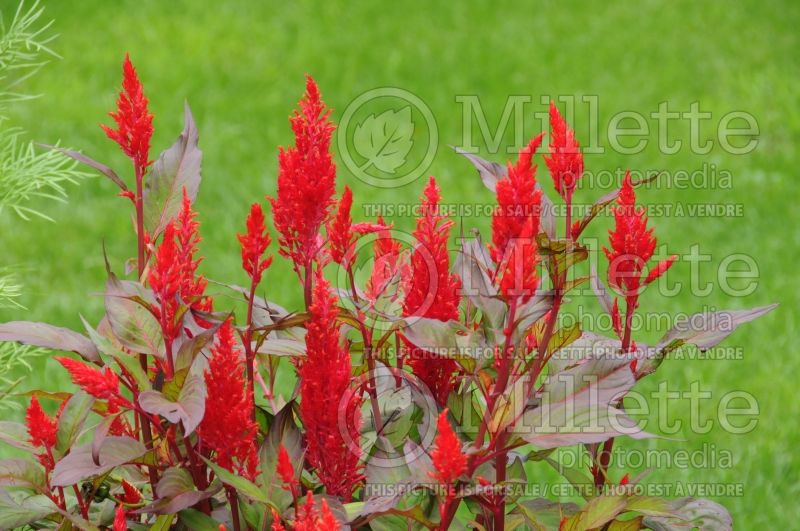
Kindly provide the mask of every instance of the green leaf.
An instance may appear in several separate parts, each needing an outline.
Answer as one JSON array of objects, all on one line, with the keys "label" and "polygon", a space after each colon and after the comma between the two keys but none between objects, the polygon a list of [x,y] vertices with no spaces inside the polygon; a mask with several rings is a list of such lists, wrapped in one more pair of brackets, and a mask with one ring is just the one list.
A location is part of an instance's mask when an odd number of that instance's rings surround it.
[{"label": "green leaf", "polygon": [[151,296],[139,282],[120,281],[113,273],[109,273],[105,301],[108,321],[115,336],[122,345],[135,352],[164,358],[163,338],[160,325],[150,311],[141,304]]},{"label": "green leaf", "polygon": [[46,485],[44,471],[38,463],[30,460],[18,458],[0,460],[0,486],[25,487],[41,492],[46,491]]},{"label": "green leaf", "polygon": [[187,529],[195,531],[219,531],[219,522],[212,518],[194,509],[183,509],[178,514],[179,521],[185,525]]},{"label": "green leaf", "polygon": [[139,404],[143,410],[149,413],[162,416],[173,424],[182,423],[185,435],[191,434],[200,423],[205,413],[206,386],[202,377],[193,375],[187,377],[179,393],[177,401],[171,401],[159,391],[145,391],[139,395]]},{"label": "green leaf", "polygon": [[99,465],[95,464],[92,454],[92,445],[88,444],[75,448],[55,465],[50,482],[54,486],[67,486],[75,484],[86,478],[102,474],[116,467],[132,461],[145,454],[146,449],[142,443],[135,439],[128,437],[115,437],[107,437],[103,442],[99,452]]},{"label": "green leaf", "polygon": [[89,395],[82,391],[77,391],[67,402],[59,418],[57,433],[57,440],[55,448],[58,453],[62,455],[67,451],[76,440],[91,409],[94,403],[95,399]]},{"label": "green leaf", "polygon": [[154,524],[148,529],[151,531],[168,531],[171,527],[172,522],[176,516],[173,514],[166,514],[158,517]]},{"label": "green leaf", "polygon": [[724,507],[713,501],[703,499],[683,498],[671,502],[672,509],[677,517],[645,517],[644,522],[646,527],[655,531],[684,531],[690,526],[698,531],[731,531],[733,527],[732,519],[729,513]]},{"label": "green leaf", "polygon": [[192,203],[200,189],[202,153],[198,146],[198,131],[187,102],[184,112],[184,129],[175,143],[161,154],[154,163],[145,184],[143,200],[145,228],[154,241],[166,227],[170,220],[177,216],[181,206],[184,187]]},{"label": "green leaf", "polygon": [[291,462],[295,464],[297,477],[302,471],[303,455],[302,436],[294,421],[291,402],[277,413],[272,422],[267,435],[259,451],[260,473],[260,480],[264,494],[267,498],[276,505],[280,512],[288,508],[292,502],[292,495],[282,488],[283,484],[277,473],[277,458],[280,446],[283,445],[290,457]]},{"label": "green leaf", "polygon": [[132,375],[137,384],[139,391],[143,391],[149,389],[151,385],[150,381],[142,368],[137,356],[125,352],[120,349],[108,338],[100,334],[81,317],[90,339],[95,344],[99,351],[117,361],[119,365]]},{"label": "green leaf", "polygon": [[578,511],[578,507],[572,503],[567,503],[563,504],[545,499],[539,498],[537,499],[519,501],[511,514],[518,514],[523,516],[527,524],[535,531],[546,531],[558,529],[562,518],[570,516]]},{"label": "green leaf", "polygon": [[33,447],[29,441],[30,437],[27,431],[27,427],[21,423],[9,421],[0,421],[0,440],[13,447],[33,453]]},{"label": "green leaf", "polygon": [[254,501],[274,507],[277,510],[278,509],[272,501],[268,500],[263,490],[253,483],[245,478],[237,475],[221,467],[207,458],[200,456],[203,460],[214,472],[223,483],[233,488],[243,495]]},{"label": "green leaf", "polygon": [[0,324],[0,342],[9,341],[19,342],[28,345],[76,353],[88,361],[95,362],[100,361],[100,356],[94,344],[86,337],[69,329],[54,326],[44,323],[21,321],[14,321]]},{"label": "green leaf", "polygon": [[0,488],[0,529],[16,529],[45,518],[57,512],[57,507],[49,498],[43,495],[30,495],[22,491],[10,492]]},{"label": "green leaf", "polygon": [[580,512],[572,516],[565,524],[565,531],[583,531],[598,528],[613,520],[625,510],[627,500],[625,496],[600,496],[592,498]]},{"label": "green leaf", "polygon": [[397,169],[405,163],[407,156],[413,145],[412,138],[414,131],[414,123],[412,119],[412,111],[410,105],[396,111],[391,109],[385,111],[378,115],[372,114],[356,127],[353,139],[354,147],[357,153],[366,159],[361,169],[365,170],[372,166],[385,173],[394,174]]}]

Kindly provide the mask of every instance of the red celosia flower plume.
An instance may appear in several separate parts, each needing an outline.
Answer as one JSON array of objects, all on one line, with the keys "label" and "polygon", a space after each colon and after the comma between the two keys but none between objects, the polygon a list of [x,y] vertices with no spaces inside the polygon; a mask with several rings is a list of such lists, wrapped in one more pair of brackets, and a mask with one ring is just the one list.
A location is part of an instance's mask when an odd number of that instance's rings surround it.
[{"label": "red celosia flower plume", "polygon": [[311,261],[319,250],[321,238],[318,231],[328,219],[335,191],[335,179],[336,169],[330,151],[330,143],[334,127],[329,118],[329,113],[321,99],[319,90],[313,79],[309,75],[306,85],[306,93],[299,103],[300,109],[290,120],[295,137],[295,146],[280,150],[277,197],[270,200],[273,208],[273,221],[278,232],[282,255],[291,259],[298,274],[303,274],[305,268],[310,268]]},{"label": "red celosia flower plume", "polygon": [[132,407],[129,401],[120,395],[119,385],[120,383],[117,375],[110,368],[106,367],[102,370],[71,358],[63,357],[54,358],[65,367],[69,373],[74,384],[78,386],[87,393],[99,399],[108,401],[111,407],[122,405],[126,407]]},{"label": "red celosia flower plume", "polygon": [[381,216],[378,216],[376,226],[384,228],[377,231],[377,237],[373,245],[374,265],[365,287],[365,296],[372,301],[376,301],[380,296],[385,295],[396,298],[400,296],[399,289],[394,293],[386,293],[387,289],[397,278],[410,277],[406,256],[402,252],[402,244],[393,238],[391,232]]},{"label": "red celosia flower plume", "polygon": [[254,286],[259,284],[263,273],[270,265],[272,261],[272,256],[263,257],[264,253],[272,241],[265,225],[265,219],[261,205],[257,203],[253,203],[246,221],[247,233],[237,235],[241,245],[242,266]]},{"label": "red celosia flower plume", "polygon": [[126,504],[135,505],[141,503],[142,499],[142,495],[140,491],[134,486],[127,481],[123,479],[121,483],[123,490],[123,495],[120,497],[118,497],[118,501]]},{"label": "red celosia flower plume", "polygon": [[115,517],[113,523],[113,531],[127,531],[128,529],[125,510],[122,505],[118,505],[115,513]]},{"label": "red celosia flower plume", "polygon": [[160,307],[154,309],[161,326],[166,341],[170,342],[176,338],[180,329],[179,325],[176,321],[179,304],[178,298],[183,281],[182,275],[183,267],[178,257],[179,253],[175,237],[175,224],[173,220],[167,225],[163,234],[162,241],[155,253],[155,262],[149,271],[148,280]]},{"label": "red celosia flower plume", "polygon": [[654,252],[657,242],[652,229],[647,227],[647,218],[643,209],[636,206],[636,200],[630,172],[627,172],[618,198],[618,205],[614,210],[615,221],[616,225],[614,230],[609,232],[610,248],[603,249],[609,261],[609,283],[628,297],[637,297],[640,288],[656,279],[669,269],[676,257],[667,258],[650,271],[643,285],[641,277],[643,271]]},{"label": "red celosia flower plume", "polygon": [[[458,319],[460,279],[450,272],[450,261],[447,247],[450,229],[453,223],[440,214],[439,202],[442,196],[435,180],[431,176],[421,198],[421,212],[413,235],[417,243],[412,251],[409,278],[405,279],[406,295],[403,304],[403,317],[415,316],[431,318],[443,321]],[[413,371],[426,385],[440,404],[445,404],[452,388],[457,366],[452,359],[438,357],[424,349],[424,345],[416,346],[404,339],[404,355]]]},{"label": "red celosia flower plume", "polygon": [[197,214],[192,208],[191,200],[185,188],[183,190],[182,206],[177,218],[176,229],[177,251],[177,260],[179,265],[180,285],[179,293],[182,300],[196,310],[210,311],[212,302],[210,298],[203,295],[208,282],[203,276],[197,274],[197,269],[202,259],[195,259],[197,247],[201,240],[198,232],[199,222],[195,219]]},{"label": "red celosia flower plume", "polygon": [[338,207],[336,215],[333,220],[329,225],[327,230],[330,243],[330,251],[332,260],[341,265],[345,264],[345,259],[351,260],[352,248],[354,235],[352,228],[352,219],[350,213],[353,200],[352,193],[349,187],[345,186]]},{"label": "red celosia flower plume", "polygon": [[138,171],[142,173],[149,164],[150,141],[153,133],[153,118],[148,109],[148,101],[143,91],[142,85],[127,53],[123,65],[123,89],[118,98],[116,112],[109,113],[116,123],[117,129],[101,125],[107,136],[118,144],[124,153],[132,159]]},{"label": "red celosia flower plume", "polygon": [[437,427],[437,433],[434,443],[434,449],[431,455],[435,472],[431,473],[432,477],[440,483],[449,486],[466,471],[466,455],[462,450],[462,444],[454,432],[447,418],[447,408],[438,416]]},{"label": "red celosia flower plume", "polygon": [[33,446],[48,449],[53,447],[56,443],[56,437],[58,425],[57,420],[49,418],[42,409],[38,400],[34,394],[27,410],[26,418],[28,431],[30,437],[30,441]]},{"label": "red celosia flower plume", "polygon": [[[329,494],[350,500],[354,486],[361,478],[359,463],[360,454],[358,445],[360,424],[360,401],[357,395],[351,392],[351,361],[348,351],[341,342],[336,302],[328,283],[318,269],[305,340],[308,354],[297,364],[300,383],[300,416],[306,429],[307,457]],[[340,426],[340,418],[344,419],[346,426]],[[340,408],[344,408],[344,415],[340,414]]]},{"label": "red celosia flower plume", "polygon": [[550,150],[550,157],[545,156],[545,160],[551,174],[556,190],[567,203],[571,203],[573,193],[578,181],[582,177],[584,169],[583,158],[573,130],[569,128],[554,102],[550,102],[550,123],[551,127]]},{"label": "red celosia flower plume", "polygon": [[282,443],[279,448],[279,450],[276,471],[284,484],[284,489],[294,492],[299,485],[298,481],[295,474],[295,469],[290,457]]},{"label": "red celosia flower plume", "polygon": [[[326,499],[323,498],[319,511],[317,511],[314,500],[313,493],[309,490],[307,494],[305,503],[303,507],[297,509],[297,518],[294,523],[293,531],[337,531],[342,528],[331,511]],[[279,519],[275,521],[280,525]],[[283,529],[282,526],[276,529]],[[275,526],[272,531],[275,531]]]},{"label": "red celosia flower plume", "polygon": [[508,164],[507,176],[497,183],[496,191],[498,206],[492,220],[492,245],[490,249],[491,256],[498,266],[497,275],[501,291],[508,302],[516,297],[522,297],[523,301],[533,295],[538,285],[536,270],[538,259],[536,237],[538,233],[541,213],[541,191],[537,189],[536,174],[537,167],[532,164],[532,158],[541,143],[543,135],[539,134],[520,153],[516,164]]},{"label": "red celosia flower plume", "polygon": [[239,351],[235,347],[235,339],[231,321],[226,321],[217,333],[217,338],[205,376],[207,391],[204,417],[198,429],[201,446],[216,453],[216,463],[232,472],[240,474],[251,480],[255,479],[258,460],[255,442],[258,426],[252,418],[254,405],[252,391],[246,388],[244,376],[244,363]]}]

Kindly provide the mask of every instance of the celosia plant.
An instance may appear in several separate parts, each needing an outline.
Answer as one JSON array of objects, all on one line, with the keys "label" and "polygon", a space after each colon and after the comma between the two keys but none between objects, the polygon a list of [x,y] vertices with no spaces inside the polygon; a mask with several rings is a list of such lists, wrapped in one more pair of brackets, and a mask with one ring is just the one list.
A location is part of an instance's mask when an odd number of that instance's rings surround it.
[{"label": "celosia plant", "polygon": [[[505,167],[470,156],[498,201],[488,248],[478,237],[464,239],[456,254],[449,250],[454,224],[440,209],[443,193],[432,176],[422,190],[418,218],[407,250],[385,220],[353,221],[353,192],[345,186],[338,200],[331,142],[334,126],[316,83],[309,77],[299,110],[290,119],[296,144],[279,152],[277,187],[270,217],[254,202],[238,239],[249,286],[231,289],[245,299],[247,314],[238,315],[214,301],[199,270],[200,223],[192,205],[200,184],[198,132],[187,106],[184,130],[174,145],[151,161],[152,114],[136,70],[126,56],[114,127],[103,128],[131,160],[132,186],[115,171],[82,155],[76,157],[108,176],[134,205],[136,255],[132,278],[121,280],[107,260],[106,315],[80,333],[39,323],[15,322],[0,325],[3,337],[78,355],[57,357],[79,390],[32,393],[24,426],[6,422],[2,439],[30,452],[35,459],[0,461],[0,528],[121,529],[277,530],[396,529],[532,529],[587,530],[681,529],[703,520],[703,529],[731,529],[730,517],[722,507],[704,500],[669,500],[643,496],[634,488],[639,479],[611,480],[610,453],[616,437],[647,437],[625,412],[623,399],[639,380],[656,371],[669,353],[689,343],[706,350],[722,341],[738,325],[768,312],[772,307],[709,314],[670,331],[659,345],[650,348],[635,338],[632,322],[642,291],[670,268],[675,256],[650,267],[657,239],[636,199],[636,182],[627,174],[620,190],[602,197],[582,220],[571,220],[572,198],[585,166],[575,135],[552,104],[550,149],[544,160],[567,211],[561,231],[537,179],[536,159],[544,136],[537,136]],[[536,466],[558,466],[556,448],[573,446],[591,459],[587,467],[564,472],[586,501],[582,504],[540,499],[512,487],[527,484]],[[292,314],[256,295],[260,284],[271,283],[269,217],[275,226],[278,250],[298,275],[305,307]],[[588,282],[611,317],[616,338],[606,338],[558,320],[568,294]],[[603,209],[617,200],[607,249],[609,294],[595,274],[579,274],[589,253],[580,236]],[[355,274],[360,255],[369,255],[371,268],[364,276]],[[277,381],[296,382],[293,392],[282,396],[275,387]],[[334,276],[345,284],[330,286]]]}]

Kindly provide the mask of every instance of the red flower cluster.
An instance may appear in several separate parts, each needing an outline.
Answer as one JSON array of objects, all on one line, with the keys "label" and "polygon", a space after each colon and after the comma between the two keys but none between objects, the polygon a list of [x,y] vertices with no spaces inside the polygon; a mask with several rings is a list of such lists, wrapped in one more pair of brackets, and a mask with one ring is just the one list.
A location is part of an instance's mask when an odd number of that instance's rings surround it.
[{"label": "red flower cluster", "polygon": [[201,240],[198,232],[199,222],[195,219],[197,215],[192,208],[191,200],[185,188],[183,188],[182,206],[177,218],[176,232],[177,246],[177,260],[179,267],[180,288],[179,293],[182,300],[194,309],[204,311],[210,311],[212,306],[212,300],[204,295],[207,281],[204,277],[195,273],[202,259],[194,259],[198,245]]},{"label": "red flower cluster", "polygon": [[232,472],[240,474],[251,480],[255,479],[258,463],[255,442],[258,427],[253,418],[253,397],[251,389],[246,389],[244,377],[244,365],[239,352],[235,347],[235,339],[231,322],[227,320],[218,331],[216,344],[212,349],[212,356],[205,374],[207,389],[204,417],[198,429],[202,447],[216,453],[216,463]]},{"label": "red flower cluster", "polygon": [[299,482],[296,477],[295,472],[295,468],[288,453],[282,443],[279,448],[279,450],[276,471],[284,484],[284,488],[285,488],[294,494],[299,486]]},{"label": "red flower cluster", "polygon": [[153,132],[153,118],[148,109],[148,101],[143,91],[142,85],[127,53],[123,65],[123,90],[119,94],[117,102],[117,111],[109,113],[116,123],[117,129],[101,125],[107,136],[118,144],[124,153],[132,159],[139,175],[143,174],[145,169],[150,163],[149,158],[150,142]]},{"label": "red flower cluster", "polygon": [[[297,518],[292,527],[293,531],[337,531],[342,528],[331,511],[326,499],[322,499],[320,510],[317,511],[314,500],[313,493],[309,490],[306,497],[306,501],[303,507],[297,509]],[[279,516],[273,508],[273,521],[272,531],[286,531],[286,529],[282,524]]]},{"label": "red flower cluster", "polygon": [[438,416],[437,427],[438,431],[434,443],[434,449],[431,455],[435,471],[430,474],[439,483],[449,486],[466,471],[466,456],[463,452],[461,442],[455,434],[447,418],[447,408]]},{"label": "red flower cluster", "polygon": [[[447,245],[452,221],[446,220],[439,210],[441,194],[434,178],[430,178],[421,198],[421,215],[417,220],[417,225],[413,235],[417,243],[411,254],[411,263],[406,282],[406,296],[403,302],[403,317],[414,316],[431,318],[443,321],[458,319],[460,279],[450,272],[450,263]],[[452,359],[433,357],[430,352],[412,344],[404,339],[404,355],[413,371],[427,386],[440,404],[445,404],[454,384],[453,379],[458,367]]]},{"label": "red flower cluster", "polygon": [[300,109],[290,120],[295,137],[295,147],[280,150],[277,197],[271,200],[274,224],[279,234],[280,253],[293,261],[295,270],[300,274],[304,268],[309,268],[312,260],[321,246],[319,230],[329,217],[329,210],[334,201],[336,169],[329,148],[334,127],[329,118],[329,113],[321,99],[319,90],[313,79],[309,75],[306,85],[306,93],[299,103]]},{"label": "red flower cluster", "polygon": [[550,171],[556,190],[568,205],[571,204],[572,196],[578,181],[582,176],[584,171],[584,164],[581,152],[573,130],[569,128],[566,122],[559,112],[554,102],[550,102],[550,123],[551,127],[550,150],[550,157],[544,157]]},{"label": "red flower cluster", "polygon": [[677,256],[672,256],[662,261],[653,268],[642,283],[641,275],[647,263],[653,255],[657,242],[652,228],[647,229],[647,218],[643,209],[636,206],[636,200],[630,172],[627,172],[618,198],[618,205],[614,211],[616,225],[614,230],[609,232],[610,248],[603,249],[609,261],[609,269],[608,276],[610,285],[619,290],[627,297],[637,297],[640,289],[661,276],[674,262]]},{"label": "red flower cluster", "polygon": [[492,258],[497,264],[497,276],[502,294],[508,301],[521,296],[523,301],[533,295],[537,287],[538,281],[536,270],[538,259],[536,237],[538,233],[541,211],[541,191],[536,188],[536,166],[532,164],[532,158],[541,143],[543,135],[539,134],[520,153],[516,165],[508,164],[507,176],[497,183],[496,191],[498,206],[492,220],[492,246],[490,250]]},{"label": "red flower cluster", "polygon": [[352,248],[354,235],[352,228],[352,219],[350,213],[353,200],[352,193],[349,187],[345,186],[338,207],[336,215],[327,230],[330,243],[330,252],[332,260],[338,264],[343,265],[351,260]]},{"label": "red flower cluster", "polygon": [[99,399],[108,401],[110,407],[115,407],[122,405],[129,408],[133,407],[127,399],[121,396],[119,388],[119,379],[115,372],[107,367],[102,370],[71,358],[63,357],[54,358],[65,367],[70,374],[73,383],[89,394]]},{"label": "red flower cluster", "polygon": [[115,513],[115,517],[113,523],[113,531],[127,531],[128,529],[125,510],[122,505],[118,505]]},{"label": "red flower cluster", "polygon": [[[351,362],[348,350],[341,344],[336,302],[329,285],[318,269],[305,340],[307,349],[306,357],[298,363],[298,373],[300,381],[300,415],[306,430],[307,456],[329,494],[343,497],[347,502],[351,499],[353,487],[361,478],[359,462],[360,397],[351,391]],[[348,436],[343,438],[340,409],[344,410],[344,419]]]},{"label": "red flower cluster", "polygon": [[31,400],[26,415],[27,428],[31,444],[37,448],[41,448],[45,451],[36,455],[39,460],[46,470],[51,470],[55,464],[52,453],[52,449],[56,445],[58,425],[57,419],[49,418],[42,409],[36,396],[34,395]]},{"label": "red flower cluster", "polygon": [[261,259],[270,243],[271,239],[265,225],[265,219],[261,205],[257,203],[253,203],[246,221],[247,233],[237,235],[241,245],[242,266],[254,286],[259,285],[263,273],[270,265],[272,261],[271,255]]},{"label": "red flower cluster", "polygon": [[383,228],[377,231],[377,237],[373,245],[374,264],[365,288],[365,296],[375,302],[381,295],[388,295],[392,297],[399,297],[399,293],[386,294],[387,289],[400,272],[400,278],[407,277],[411,274],[406,268],[408,264],[402,251],[402,245],[392,237],[391,232],[381,216],[378,216],[376,225]]}]

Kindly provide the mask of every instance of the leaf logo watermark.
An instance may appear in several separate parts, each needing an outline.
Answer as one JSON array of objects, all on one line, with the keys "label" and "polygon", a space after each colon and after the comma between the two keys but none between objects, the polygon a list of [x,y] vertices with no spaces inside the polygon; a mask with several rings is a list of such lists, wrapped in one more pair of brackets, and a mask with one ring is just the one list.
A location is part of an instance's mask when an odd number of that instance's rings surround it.
[{"label": "leaf logo watermark", "polygon": [[384,188],[394,188],[408,184],[425,174],[434,159],[438,145],[438,130],[432,112],[422,100],[411,92],[396,87],[385,87],[370,90],[360,95],[345,109],[337,132],[338,148],[345,165],[356,177],[373,186]]}]

